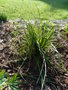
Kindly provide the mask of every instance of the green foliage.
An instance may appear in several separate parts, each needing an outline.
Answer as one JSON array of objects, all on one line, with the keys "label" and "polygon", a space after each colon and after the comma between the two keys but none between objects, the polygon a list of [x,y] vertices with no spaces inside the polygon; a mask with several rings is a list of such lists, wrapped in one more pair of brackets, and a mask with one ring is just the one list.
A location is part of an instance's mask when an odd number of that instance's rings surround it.
[{"label": "green foliage", "polygon": [[7,21],[7,17],[4,13],[0,13],[0,22],[3,22],[1,21],[6,22]]},{"label": "green foliage", "polygon": [[65,32],[68,36],[68,23],[65,27]]},{"label": "green foliage", "polygon": [[53,26],[47,25],[49,24],[43,24],[45,25],[41,24],[38,26],[37,23],[37,21],[35,25],[31,25],[30,22],[27,26],[27,29],[24,29],[22,36],[22,37],[19,41],[18,47],[18,51],[19,55],[23,58],[24,57],[28,58],[29,62],[31,59],[31,63],[33,59],[34,61],[38,67],[39,73],[39,79],[38,77],[37,84],[40,79],[41,77],[42,88],[43,88],[45,80],[46,74],[46,63],[50,63],[50,62],[47,58],[46,52],[47,52],[51,45],[53,37],[54,30]]},{"label": "green foliage", "polygon": [[24,61],[23,64],[26,60],[27,58],[31,66],[32,65],[33,67],[34,62],[37,66],[36,67],[38,72],[39,70],[39,75],[37,80],[37,84],[41,79],[41,90],[43,90],[44,85],[46,80],[47,68],[46,64],[47,66],[48,64],[48,68],[51,62],[47,55],[50,48],[53,47],[56,52],[57,52],[59,59],[59,64],[62,68],[63,67],[63,63],[61,59],[61,57],[59,53],[56,49],[52,43],[53,38],[54,34],[54,24],[50,22],[42,24],[41,22],[39,26],[38,22],[37,22],[33,25],[29,23],[26,27],[27,27],[25,30],[25,27],[22,33],[21,31],[19,35],[19,33],[17,30],[15,34],[15,32],[11,34],[14,34],[15,38],[14,42],[16,42],[15,45],[16,45],[17,42],[17,45],[19,47],[16,48],[18,53],[19,53],[20,58]]},{"label": "green foliage", "polygon": [[5,71],[3,69],[0,73],[0,90],[3,90],[7,88],[9,90],[20,90],[18,86],[20,83],[18,80],[17,74],[14,74],[14,75],[11,79],[8,73],[5,73]]},{"label": "green foliage", "polygon": [[[22,38],[19,39],[19,44],[18,51],[21,56],[23,56],[23,53],[26,57],[30,57],[30,58],[34,56],[36,54],[40,54],[38,52],[39,48],[40,45],[40,49],[41,47],[44,52],[48,50],[48,49],[51,44],[52,38],[54,31],[53,27],[52,26],[50,27],[46,25],[43,26],[41,23],[39,27],[34,25],[28,24],[27,29],[26,28],[23,32],[25,33],[23,33]],[[39,46],[38,45],[39,43]]]}]

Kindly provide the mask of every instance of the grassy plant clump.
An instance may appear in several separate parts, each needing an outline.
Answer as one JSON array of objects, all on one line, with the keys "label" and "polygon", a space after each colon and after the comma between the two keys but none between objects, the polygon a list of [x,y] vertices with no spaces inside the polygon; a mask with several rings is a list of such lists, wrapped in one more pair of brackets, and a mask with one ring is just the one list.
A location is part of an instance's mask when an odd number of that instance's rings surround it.
[{"label": "grassy plant clump", "polygon": [[9,73],[5,73],[5,71],[3,69],[0,73],[0,90],[6,90],[4,89],[11,90],[20,90],[18,86],[20,83],[19,84],[17,74],[13,74],[15,75],[12,77],[10,77]]},{"label": "grassy plant clump", "polygon": [[0,22],[3,22],[1,21],[6,22],[7,21],[7,17],[4,13],[0,13]]},{"label": "grassy plant clump", "polygon": [[[41,22],[39,26],[37,22],[33,25],[29,24],[31,23],[28,24],[26,29],[23,30],[22,37],[21,36],[20,39],[18,41],[18,46],[17,50],[22,60],[23,59],[24,61],[24,58],[28,59],[30,63],[31,66],[33,66],[33,69],[35,64],[36,66],[37,73],[39,70],[39,76],[37,80],[37,84],[41,78],[41,80],[42,90],[43,90],[45,80],[47,71],[46,72],[47,68],[46,70],[46,64],[50,63],[50,60],[47,59],[47,52],[51,46],[52,41],[54,32],[54,30],[53,26],[51,26],[48,24],[42,24]],[[17,40],[19,38],[18,34],[17,37],[18,35],[17,39],[15,38]]]},{"label": "grassy plant clump", "polygon": [[[19,33],[17,30],[15,35],[15,32],[14,34],[15,38],[14,43],[15,41],[15,46],[19,55],[21,59],[22,61],[23,59],[23,65],[28,59],[29,64],[30,62],[30,67],[33,69],[31,70],[35,69],[35,72],[38,72],[37,83],[36,81],[37,85],[40,80],[41,82],[41,90],[43,90],[43,89],[45,85],[47,74],[47,69],[51,63],[52,62],[48,56],[48,53],[51,48],[54,48],[55,51],[59,54],[59,53],[56,49],[54,45],[52,43],[55,29],[54,31],[54,24],[52,23],[47,22],[49,23],[43,23],[45,24],[41,23],[39,25],[37,21],[36,23],[32,25],[31,23],[30,25],[30,23],[25,26],[27,27],[22,30],[24,31]],[[60,64],[61,68],[63,64],[61,59],[58,61],[62,63],[60,63],[61,65]]]}]

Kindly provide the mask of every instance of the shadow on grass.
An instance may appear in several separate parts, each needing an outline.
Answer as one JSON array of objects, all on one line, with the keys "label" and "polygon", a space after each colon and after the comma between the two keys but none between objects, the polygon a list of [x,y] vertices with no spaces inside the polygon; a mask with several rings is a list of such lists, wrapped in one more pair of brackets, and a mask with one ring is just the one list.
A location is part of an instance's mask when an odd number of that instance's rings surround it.
[{"label": "shadow on grass", "polygon": [[55,8],[61,9],[65,9],[68,10],[68,0],[37,0],[45,3],[46,3],[50,5]]}]

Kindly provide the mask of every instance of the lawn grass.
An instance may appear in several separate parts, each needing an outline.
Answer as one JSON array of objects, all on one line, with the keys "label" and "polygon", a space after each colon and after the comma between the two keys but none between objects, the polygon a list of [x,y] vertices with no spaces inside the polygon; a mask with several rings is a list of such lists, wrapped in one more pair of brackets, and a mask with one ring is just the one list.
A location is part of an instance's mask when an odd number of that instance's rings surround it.
[{"label": "lawn grass", "polygon": [[32,19],[39,18],[45,20],[45,19],[49,20],[58,19],[64,19],[68,18],[68,0],[0,0],[0,12],[2,12],[6,14],[9,20],[10,19],[15,19],[19,18],[26,19]]}]

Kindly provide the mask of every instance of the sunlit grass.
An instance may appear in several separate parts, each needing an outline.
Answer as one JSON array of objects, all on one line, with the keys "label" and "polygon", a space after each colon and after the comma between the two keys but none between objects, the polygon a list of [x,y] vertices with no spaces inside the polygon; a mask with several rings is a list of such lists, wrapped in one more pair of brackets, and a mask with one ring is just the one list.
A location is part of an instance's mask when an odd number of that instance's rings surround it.
[{"label": "sunlit grass", "polygon": [[58,0],[60,1],[56,0],[47,0],[49,1],[45,0],[0,0],[0,12],[2,12],[6,14],[9,20],[10,19],[22,18],[25,19],[35,19],[36,18],[45,19],[49,20],[48,19],[52,20],[53,19],[66,19],[68,16],[68,5],[66,4],[68,4],[67,0]]}]

